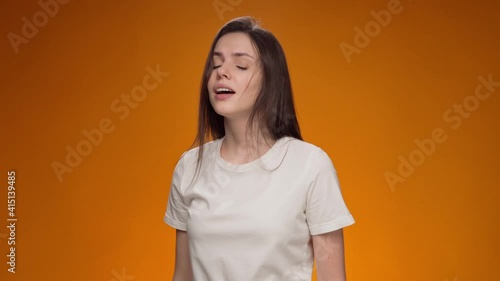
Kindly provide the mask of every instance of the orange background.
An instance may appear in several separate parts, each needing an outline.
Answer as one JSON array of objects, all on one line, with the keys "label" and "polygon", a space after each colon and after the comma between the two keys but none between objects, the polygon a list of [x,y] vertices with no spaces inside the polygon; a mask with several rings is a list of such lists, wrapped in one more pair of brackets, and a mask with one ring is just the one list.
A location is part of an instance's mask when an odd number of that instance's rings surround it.
[{"label": "orange background", "polygon": [[[128,280],[171,280],[174,263],[175,230],[165,225],[163,219],[174,166],[181,153],[189,148],[195,134],[200,78],[211,41],[220,27],[232,17],[251,15],[262,19],[263,27],[272,31],[282,43],[288,59],[299,121],[305,140],[321,147],[329,153],[337,170],[346,202],[357,223],[345,229],[346,266],[348,280],[435,280],[499,280],[499,170],[500,86],[455,130],[442,118],[445,111],[474,93],[480,75],[500,82],[500,28],[499,5],[497,1],[401,1],[402,12],[392,15],[390,23],[347,61],[338,45],[342,42],[354,45],[355,27],[363,29],[373,18],[369,11],[387,9],[387,1],[241,1],[219,17],[211,1],[151,1],[71,1],[60,8],[27,44],[21,44],[17,55],[7,36],[10,31],[22,35],[22,17],[32,18],[41,8],[36,1],[4,1],[1,16],[1,160],[0,280],[120,280],[114,275],[126,273]],[[404,182],[398,182],[392,191],[383,175],[387,170],[397,174],[400,154],[405,158],[418,148],[413,141],[431,137],[433,128],[442,128],[448,137]],[[71,173],[65,173],[60,183],[51,166],[54,161],[65,164],[66,146],[74,148],[85,139],[82,130],[97,129],[102,118],[110,118],[115,127]],[[157,66],[169,74],[123,121],[110,107],[112,102],[142,82],[147,66]],[[7,273],[6,215],[7,170],[16,170],[17,204],[17,274]]]}]

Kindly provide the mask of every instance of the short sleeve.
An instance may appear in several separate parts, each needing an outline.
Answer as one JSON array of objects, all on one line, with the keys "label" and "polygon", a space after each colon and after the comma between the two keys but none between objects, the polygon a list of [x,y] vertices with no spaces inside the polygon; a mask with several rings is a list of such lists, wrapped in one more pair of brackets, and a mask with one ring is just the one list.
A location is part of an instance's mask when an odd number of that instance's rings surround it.
[{"label": "short sleeve", "polygon": [[350,213],[343,199],[336,170],[330,158],[326,152],[321,149],[309,160],[308,169],[314,175],[307,194],[306,213],[306,218],[309,229],[311,235],[315,235],[333,231],[351,225],[355,223],[353,216]]},{"label": "short sleeve", "polygon": [[166,210],[164,217],[164,222],[170,226],[177,229],[185,231],[187,230],[187,220],[188,216],[187,207],[183,200],[182,193],[182,180],[184,172],[184,153],[178,161],[174,169]]}]

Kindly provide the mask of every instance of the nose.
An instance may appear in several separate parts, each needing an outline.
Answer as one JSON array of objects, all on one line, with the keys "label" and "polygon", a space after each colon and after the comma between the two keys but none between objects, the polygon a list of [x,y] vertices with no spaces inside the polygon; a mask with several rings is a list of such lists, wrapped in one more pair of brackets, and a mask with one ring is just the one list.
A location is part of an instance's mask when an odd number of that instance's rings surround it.
[{"label": "nose", "polygon": [[219,78],[225,77],[226,79],[230,79],[230,74],[228,69],[227,68],[225,63],[222,63],[216,70],[217,74],[217,78],[221,79]]}]

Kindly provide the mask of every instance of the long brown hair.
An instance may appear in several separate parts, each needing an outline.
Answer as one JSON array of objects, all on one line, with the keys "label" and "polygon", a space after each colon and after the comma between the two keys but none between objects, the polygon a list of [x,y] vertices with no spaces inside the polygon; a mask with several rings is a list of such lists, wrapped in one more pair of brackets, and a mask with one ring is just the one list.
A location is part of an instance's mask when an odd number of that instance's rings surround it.
[{"label": "long brown hair", "polygon": [[209,99],[208,82],[213,70],[213,55],[214,49],[219,39],[228,33],[239,32],[247,34],[250,38],[259,55],[262,69],[262,84],[247,123],[247,132],[252,132],[254,121],[257,117],[258,124],[262,124],[274,140],[287,136],[302,140],[299,126],[296,116],[289,73],[284,51],[276,38],[271,32],[260,27],[254,18],[246,16],[233,19],[228,22],[219,30],[214,39],[207,57],[201,81],[199,105],[198,132],[191,147],[199,146],[196,173],[198,174],[201,166],[203,151],[203,145],[211,140],[219,139],[225,136],[224,117],[216,113],[211,104]]}]

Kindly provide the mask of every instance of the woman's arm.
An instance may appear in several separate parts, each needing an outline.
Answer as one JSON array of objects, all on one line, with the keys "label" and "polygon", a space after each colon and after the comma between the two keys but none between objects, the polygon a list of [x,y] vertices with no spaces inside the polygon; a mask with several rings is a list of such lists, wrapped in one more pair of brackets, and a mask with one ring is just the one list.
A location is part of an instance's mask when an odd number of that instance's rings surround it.
[{"label": "woman's arm", "polygon": [[174,273],[172,281],[193,281],[192,270],[189,254],[188,236],[186,231],[176,229],[176,247],[175,262],[175,266]]},{"label": "woman's arm", "polygon": [[313,241],[314,257],[316,262],[317,278],[318,281],[345,281],[346,279],[344,256],[343,228],[327,233],[312,236]]}]

